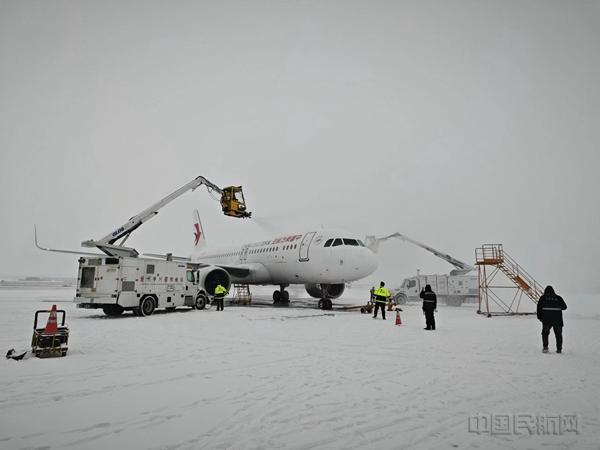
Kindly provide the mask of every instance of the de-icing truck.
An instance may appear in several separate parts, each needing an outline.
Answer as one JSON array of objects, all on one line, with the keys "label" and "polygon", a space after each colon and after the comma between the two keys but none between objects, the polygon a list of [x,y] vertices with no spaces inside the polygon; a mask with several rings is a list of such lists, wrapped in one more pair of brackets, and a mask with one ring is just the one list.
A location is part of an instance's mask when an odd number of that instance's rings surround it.
[{"label": "de-icing truck", "polygon": [[399,289],[393,292],[393,298],[397,304],[403,304],[409,301],[421,301],[420,296],[421,291],[428,283],[436,294],[438,301],[450,306],[459,306],[464,303],[476,303],[478,298],[478,275],[435,275],[419,275],[404,279]]},{"label": "de-icing truck", "polygon": [[82,246],[96,248],[104,253],[90,253],[41,247],[38,243],[36,230],[35,237],[35,245],[41,250],[80,255],[76,295],[74,301],[80,308],[101,308],[107,316],[116,316],[131,310],[135,315],[147,316],[152,314],[156,308],[174,309],[181,305],[203,310],[219,283],[229,290],[231,282],[228,272],[219,266],[190,262],[189,258],[176,257],[169,254],[160,259],[140,257],[136,249],[123,246],[131,233],[156,215],[160,209],[187,191],[205,185],[208,189],[221,195],[220,201],[223,213],[229,217],[246,218],[252,215],[247,211],[241,186],[230,186],[222,189],[203,177],[199,176],[136,215],[104,237],[98,240],[89,240],[82,242]]},{"label": "de-icing truck", "polygon": [[217,267],[207,268],[200,268],[195,264],[169,260],[122,256],[118,257],[108,256],[82,256],[79,260],[78,278],[75,301],[80,308],[101,308],[107,316],[117,316],[126,311],[132,311],[135,315],[144,316],[150,315],[158,308],[163,308],[169,311],[181,306],[191,307],[200,310],[205,308],[218,283],[229,289],[230,285],[229,277],[226,271]]},{"label": "de-icing truck", "polygon": [[402,304],[408,301],[420,301],[420,292],[428,283],[436,294],[439,301],[451,306],[459,306],[463,303],[477,302],[478,297],[479,281],[477,275],[467,275],[474,270],[472,266],[436,249],[397,232],[384,237],[368,236],[365,239],[367,246],[376,252],[381,242],[394,238],[409,242],[428,251],[438,257],[446,261],[456,268],[447,275],[419,275],[404,279],[399,289],[393,291],[393,300],[398,304]]}]

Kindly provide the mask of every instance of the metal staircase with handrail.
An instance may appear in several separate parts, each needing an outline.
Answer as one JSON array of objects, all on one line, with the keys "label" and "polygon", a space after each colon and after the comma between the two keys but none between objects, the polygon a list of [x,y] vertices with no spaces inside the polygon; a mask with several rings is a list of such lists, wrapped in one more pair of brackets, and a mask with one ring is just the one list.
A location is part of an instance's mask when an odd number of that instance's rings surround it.
[{"label": "metal staircase with handrail", "polygon": [[247,304],[251,303],[252,296],[249,287],[249,285],[245,284],[234,284],[234,290],[232,299],[232,303],[239,304]]},{"label": "metal staircase with handrail", "polygon": [[[483,303],[486,308],[488,317],[494,315],[505,315],[532,314],[518,311],[523,293],[536,304],[543,292],[542,286],[508,254],[504,250],[502,244],[484,244],[475,250],[475,258],[479,273],[479,314]],[[516,292],[511,302],[507,303],[496,289],[509,287],[516,288]],[[514,286],[503,286],[491,284],[499,272],[503,273]],[[490,312],[489,305],[490,300],[497,304],[502,312]],[[487,267],[493,267],[488,276]]]}]

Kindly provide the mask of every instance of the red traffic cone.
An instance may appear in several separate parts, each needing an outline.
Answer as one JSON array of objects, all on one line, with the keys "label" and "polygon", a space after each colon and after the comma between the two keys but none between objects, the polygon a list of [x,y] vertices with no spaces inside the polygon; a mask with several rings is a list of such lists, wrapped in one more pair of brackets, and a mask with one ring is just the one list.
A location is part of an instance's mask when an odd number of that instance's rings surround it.
[{"label": "red traffic cone", "polygon": [[57,323],[57,309],[56,305],[53,305],[50,311],[50,313],[44,332],[48,334],[56,334],[58,330]]},{"label": "red traffic cone", "polygon": [[400,315],[400,311],[398,310],[396,311],[397,315],[396,313],[396,318],[395,325],[400,325],[402,324]]}]

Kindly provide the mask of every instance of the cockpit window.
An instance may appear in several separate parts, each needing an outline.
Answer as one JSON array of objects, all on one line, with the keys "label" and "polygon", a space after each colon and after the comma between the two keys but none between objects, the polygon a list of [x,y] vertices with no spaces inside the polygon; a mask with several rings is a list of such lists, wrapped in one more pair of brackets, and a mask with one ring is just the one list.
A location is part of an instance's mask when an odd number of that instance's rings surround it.
[{"label": "cockpit window", "polygon": [[339,246],[343,244],[342,241],[342,239],[338,238],[336,239],[335,239],[332,245],[333,246]]},{"label": "cockpit window", "polygon": [[357,246],[359,245],[356,239],[354,239],[344,238],[343,241],[345,245],[353,246]]},{"label": "cockpit window", "polygon": [[330,247],[333,241],[333,239],[329,239],[325,242],[324,247]]},{"label": "cockpit window", "polygon": [[361,240],[357,240],[357,241],[359,245],[360,246],[365,247],[365,245]]}]

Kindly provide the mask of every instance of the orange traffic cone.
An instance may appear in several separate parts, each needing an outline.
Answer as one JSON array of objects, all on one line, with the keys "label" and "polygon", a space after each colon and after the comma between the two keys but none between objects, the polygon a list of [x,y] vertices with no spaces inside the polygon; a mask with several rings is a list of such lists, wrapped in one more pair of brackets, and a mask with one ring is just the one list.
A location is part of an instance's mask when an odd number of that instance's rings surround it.
[{"label": "orange traffic cone", "polygon": [[398,310],[397,310],[395,325],[400,325],[402,324],[400,315],[400,311]]},{"label": "orange traffic cone", "polygon": [[50,311],[50,313],[44,332],[48,334],[56,334],[58,330],[57,323],[57,309],[56,305],[53,305]]}]

